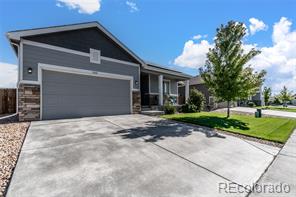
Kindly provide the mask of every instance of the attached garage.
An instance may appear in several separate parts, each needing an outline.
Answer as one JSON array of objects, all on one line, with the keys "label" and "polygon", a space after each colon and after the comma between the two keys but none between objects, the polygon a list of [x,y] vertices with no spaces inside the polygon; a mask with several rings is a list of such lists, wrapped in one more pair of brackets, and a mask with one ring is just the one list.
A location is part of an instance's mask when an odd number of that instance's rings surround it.
[{"label": "attached garage", "polygon": [[62,72],[42,69],[41,102],[41,117],[43,120],[50,119],[73,118],[92,116],[126,114],[131,113],[131,80],[125,79],[119,79],[111,76],[105,76],[95,73],[76,73]]}]

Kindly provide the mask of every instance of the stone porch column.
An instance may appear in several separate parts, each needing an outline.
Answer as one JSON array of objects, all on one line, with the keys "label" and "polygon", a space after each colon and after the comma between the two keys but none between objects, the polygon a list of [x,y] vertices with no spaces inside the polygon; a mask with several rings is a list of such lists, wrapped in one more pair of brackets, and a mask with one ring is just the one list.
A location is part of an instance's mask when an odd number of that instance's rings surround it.
[{"label": "stone porch column", "polygon": [[159,75],[158,78],[158,86],[159,92],[158,90],[159,94],[159,99],[158,103],[161,107],[163,104],[163,75]]},{"label": "stone porch column", "polygon": [[186,103],[189,97],[189,80],[186,80],[185,83],[185,101]]}]

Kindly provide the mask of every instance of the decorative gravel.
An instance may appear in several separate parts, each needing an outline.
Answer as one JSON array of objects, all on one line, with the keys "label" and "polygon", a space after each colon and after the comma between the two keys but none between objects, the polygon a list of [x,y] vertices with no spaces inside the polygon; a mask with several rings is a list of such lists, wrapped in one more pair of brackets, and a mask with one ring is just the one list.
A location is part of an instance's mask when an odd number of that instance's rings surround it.
[{"label": "decorative gravel", "polygon": [[28,128],[30,124],[29,122],[16,122],[15,118],[11,118],[7,120],[0,120],[0,176],[0,196],[4,196],[11,177],[17,161],[21,148],[24,139]]}]

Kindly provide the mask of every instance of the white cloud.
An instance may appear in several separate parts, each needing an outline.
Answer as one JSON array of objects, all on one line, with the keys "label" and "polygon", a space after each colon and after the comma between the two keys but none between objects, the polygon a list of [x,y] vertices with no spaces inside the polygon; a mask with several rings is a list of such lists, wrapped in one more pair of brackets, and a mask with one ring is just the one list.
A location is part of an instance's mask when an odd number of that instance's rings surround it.
[{"label": "white cloud", "polygon": [[100,11],[101,4],[101,0],[57,0],[56,6],[61,7],[65,6],[69,8],[70,9],[77,9],[79,13],[88,14],[92,14],[96,12]]},{"label": "white cloud", "polygon": [[266,84],[271,86],[275,92],[279,92],[284,85],[296,92],[296,38],[296,29],[292,30],[291,29],[292,22],[286,18],[282,17],[279,22],[275,23],[273,27],[273,32],[272,36],[273,44],[271,47],[264,47],[260,48],[261,52],[262,53],[257,56],[252,61],[254,65],[255,69],[266,69],[268,73],[267,76]]},{"label": "white cloud", "polygon": [[1,62],[0,63],[0,87],[3,88],[14,88],[16,87],[17,79],[17,65]]},{"label": "white cloud", "polygon": [[126,1],[126,4],[129,8],[130,12],[134,12],[139,11],[139,10],[135,2],[130,1]]},{"label": "white cloud", "polygon": [[202,35],[198,35],[200,34],[193,36],[194,41],[195,40],[198,40],[202,38]]},{"label": "white cloud", "polygon": [[207,38],[207,35],[202,35],[198,34],[192,37],[193,40],[198,40],[202,38]]},{"label": "white cloud", "polygon": [[249,26],[250,31],[251,35],[253,35],[257,32],[260,31],[267,30],[268,26],[262,21],[255,18],[250,18],[249,21],[251,24]]},{"label": "white cloud", "polygon": [[[259,47],[255,44],[244,44],[243,47],[247,52],[252,48],[256,48],[261,50],[261,54],[257,55],[255,58],[250,61],[250,64],[253,65],[254,69],[258,71],[264,69],[268,72],[267,73],[265,85],[272,87],[274,92],[279,92],[284,85],[295,92],[296,94],[296,29],[291,30],[292,22],[286,18],[282,17],[279,22],[275,23],[273,27],[272,39],[273,43],[271,47]],[[200,43],[196,43],[192,40],[188,40],[185,44],[182,53],[174,60],[174,64],[183,67],[196,68],[196,69],[204,65],[206,60],[206,54],[209,48],[213,47],[213,44],[208,42],[207,40],[203,40],[202,39]]]},{"label": "white cloud", "polygon": [[204,65],[206,60],[206,54],[208,51],[213,45],[209,44],[210,43],[206,40],[201,40],[200,43],[194,43],[194,41],[193,40],[189,40],[185,43],[182,54],[179,56],[174,60],[174,64],[175,64],[182,67],[196,68],[200,67]]}]

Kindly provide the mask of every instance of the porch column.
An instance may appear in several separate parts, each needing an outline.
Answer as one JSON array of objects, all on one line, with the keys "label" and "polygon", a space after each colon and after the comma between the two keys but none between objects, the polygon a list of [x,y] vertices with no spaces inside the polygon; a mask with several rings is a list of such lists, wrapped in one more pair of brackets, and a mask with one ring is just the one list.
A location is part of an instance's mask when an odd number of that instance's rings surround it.
[{"label": "porch column", "polygon": [[159,92],[158,90],[159,95],[159,99],[158,103],[161,107],[163,104],[163,75],[159,75],[158,78],[158,88]]},{"label": "porch column", "polygon": [[189,80],[186,80],[185,83],[185,101],[186,103],[189,97]]}]

